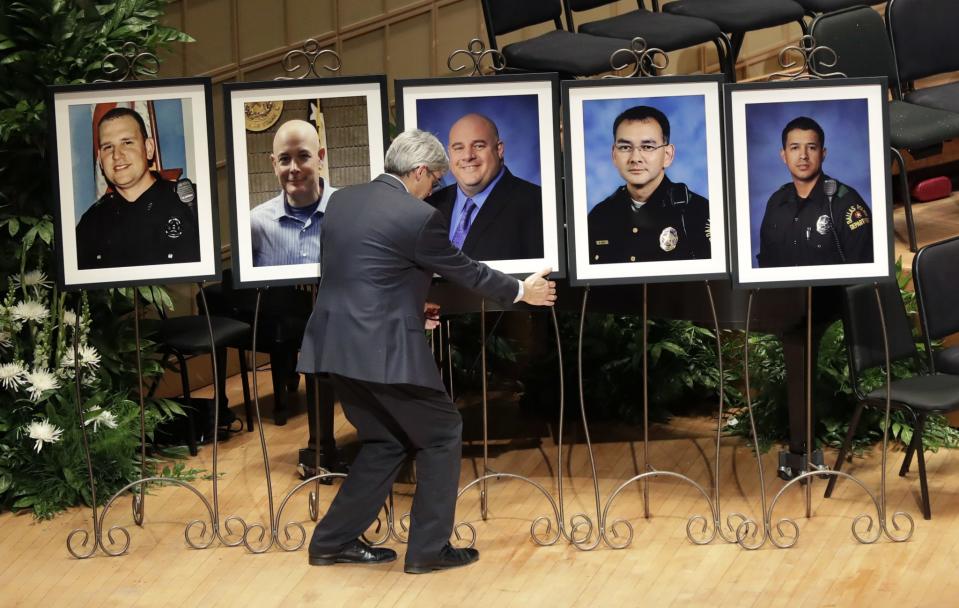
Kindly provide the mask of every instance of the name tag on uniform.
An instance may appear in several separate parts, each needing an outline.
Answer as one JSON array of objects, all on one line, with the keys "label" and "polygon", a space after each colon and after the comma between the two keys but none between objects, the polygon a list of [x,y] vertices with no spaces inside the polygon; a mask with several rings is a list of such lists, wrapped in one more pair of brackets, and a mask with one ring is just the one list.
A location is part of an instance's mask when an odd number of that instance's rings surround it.
[{"label": "name tag on uniform", "polygon": [[610,241],[606,240],[598,240],[594,242],[597,245],[608,245]]}]

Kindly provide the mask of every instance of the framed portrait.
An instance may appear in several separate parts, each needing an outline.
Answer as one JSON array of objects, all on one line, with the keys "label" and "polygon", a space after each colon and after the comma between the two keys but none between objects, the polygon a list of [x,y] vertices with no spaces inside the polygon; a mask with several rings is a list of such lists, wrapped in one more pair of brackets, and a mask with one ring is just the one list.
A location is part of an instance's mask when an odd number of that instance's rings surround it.
[{"label": "framed portrait", "polygon": [[870,282],[893,279],[892,226],[887,90],[885,79],[871,78],[731,85],[726,89],[727,133],[727,156],[730,161],[731,222],[733,275],[734,285],[753,287],[804,286]]},{"label": "framed portrait", "polygon": [[202,77],[169,80],[54,86],[49,88],[51,169],[57,204],[58,281],[63,289],[130,286],[217,279],[219,275],[219,245],[210,81]]},{"label": "framed portrait", "polygon": [[388,101],[385,75],[224,84],[224,94],[231,209],[233,280],[237,287],[292,285],[314,282],[320,278],[320,246],[323,214],[331,195],[339,188],[365,183],[382,172],[386,146]]},{"label": "framed portrait", "polygon": [[558,147],[558,77],[554,73],[396,81],[397,119],[402,130],[417,128],[431,132],[446,146],[451,169],[427,200],[444,215],[448,223],[451,242],[471,257],[508,274],[524,276],[550,265],[556,278],[565,277],[565,261]]},{"label": "framed portrait", "polygon": [[575,285],[644,283],[715,278],[726,276],[725,194],[722,149],[721,76],[563,81],[566,164],[566,193],[571,283]]}]

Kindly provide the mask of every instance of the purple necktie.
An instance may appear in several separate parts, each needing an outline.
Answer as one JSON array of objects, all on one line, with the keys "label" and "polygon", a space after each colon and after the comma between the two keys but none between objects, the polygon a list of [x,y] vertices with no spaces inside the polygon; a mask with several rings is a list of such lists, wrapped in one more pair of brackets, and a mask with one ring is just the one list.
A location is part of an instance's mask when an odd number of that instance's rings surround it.
[{"label": "purple necktie", "polygon": [[474,213],[477,207],[472,198],[466,198],[465,205],[460,220],[454,233],[451,241],[454,246],[461,250],[468,233]]}]

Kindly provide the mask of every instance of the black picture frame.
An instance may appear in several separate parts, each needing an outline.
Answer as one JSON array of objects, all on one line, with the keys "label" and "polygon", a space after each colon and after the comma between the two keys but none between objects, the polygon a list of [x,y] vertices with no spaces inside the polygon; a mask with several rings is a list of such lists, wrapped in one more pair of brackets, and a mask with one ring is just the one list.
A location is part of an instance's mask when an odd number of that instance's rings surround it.
[{"label": "black picture frame", "polygon": [[[532,73],[528,74],[501,74],[486,76],[395,80],[395,90],[397,125],[400,131],[424,126],[415,114],[415,106],[418,100],[462,100],[464,107],[463,115],[477,111],[475,102],[477,98],[486,98],[537,95],[539,166],[543,228],[544,258],[484,259],[483,255],[475,257],[493,268],[515,277],[522,278],[547,266],[553,268],[549,278],[561,279],[566,277],[566,261],[560,139],[559,106],[559,76],[554,73]],[[445,144],[449,132],[433,133]],[[504,138],[508,156],[511,143]],[[456,184],[449,173],[445,181]]]},{"label": "black picture frame", "polygon": [[[726,228],[726,201],[723,110],[723,75],[692,76],[562,81],[562,97],[564,129],[566,208],[570,281],[572,286],[639,284],[721,279],[728,278],[728,244]],[[707,225],[711,244],[710,258],[612,263],[591,263],[587,217],[590,210],[586,186],[587,172],[584,102],[608,101],[612,108],[618,103],[624,107],[637,100],[648,99],[662,100],[641,105],[667,105],[670,98],[694,100],[702,95],[703,149],[698,152],[706,169],[705,192],[698,193],[708,198],[709,214]],[[670,143],[676,142],[676,121],[669,116],[673,133]],[[601,150],[606,163],[611,164],[608,147]],[[610,119],[608,129],[614,124]]]},{"label": "black picture frame", "polygon": [[[212,103],[212,85],[209,78],[193,77],[145,81],[111,82],[47,86],[50,172],[54,200],[57,277],[59,288],[68,291],[84,289],[130,287],[162,284],[213,281],[220,279],[220,248],[215,149]],[[74,170],[74,150],[80,137],[80,129],[72,129],[71,110],[80,125],[87,120],[83,115],[89,105],[91,113],[96,104],[127,103],[149,105],[178,99],[180,103],[183,152],[187,174],[194,184],[195,216],[199,242],[200,261],[80,269],[78,261],[76,227],[78,217],[75,187],[80,177]],[[91,162],[90,171],[95,185],[97,171]],[[175,224],[166,236],[177,234]],[[159,126],[151,122],[151,128],[158,132]],[[91,138],[89,153],[94,160]],[[63,226],[67,221],[72,227],[68,230]],[[90,205],[97,200],[95,194]]]},{"label": "black picture frame", "polygon": [[[888,86],[886,77],[871,77],[735,84],[725,86],[728,178],[730,202],[731,273],[734,286],[740,288],[766,288],[847,285],[893,281],[895,276],[891,174],[890,165]],[[768,104],[770,116],[775,111],[785,113],[813,108],[814,119],[822,120],[816,112],[816,104],[838,103],[858,100],[865,106],[864,119],[867,126],[865,133],[855,129],[853,123],[846,121],[847,137],[838,139],[842,145],[853,145],[843,140],[861,141],[864,134],[868,144],[858,144],[867,150],[865,161],[860,154],[843,156],[844,161],[867,162],[869,176],[856,178],[869,185],[872,243],[872,262],[759,267],[754,233],[759,230],[755,197],[763,198],[757,193],[750,193],[749,145],[748,128],[755,128],[757,118],[747,118],[747,105]],[[826,151],[838,138],[824,126]],[[777,130],[768,135],[781,150],[781,132]],[[825,154],[822,172],[827,174],[829,155]],[[822,112],[825,116],[827,106],[822,104]],[[850,179],[838,174],[832,177]],[[788,123],[782,120],[781,130]]]},{"label": "black picture frame", "polygon": [[230,196],[229,200],[233,279],[236,288],[263,287],[316,283],[320,277],[320,263],[255,266],[253,261],[249,193],[247,189],[247,140],[237,135],[246,133],[243,104],[257,100],[309,100],[367,96],[367,130],[371,178],[383,172],[383,161],[389,138],[389,105],[385,75],[323,77],[319,78],[263,81],[224,84],[223,90]]}]

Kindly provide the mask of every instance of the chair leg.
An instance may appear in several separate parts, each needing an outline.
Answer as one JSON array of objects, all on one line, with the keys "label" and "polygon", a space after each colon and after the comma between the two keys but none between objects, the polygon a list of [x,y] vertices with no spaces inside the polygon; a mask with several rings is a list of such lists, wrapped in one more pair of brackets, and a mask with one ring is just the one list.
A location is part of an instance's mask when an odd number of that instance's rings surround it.
[{"label": "chair leg", "polygon": [[241,382],[243,395],[246,420],[246,424],[248,432],[253,432],[253,417],[251,397],[249,383],[249,366],[247,360],[247,351],[244,349],[238,349],[239,361],[241,376]]},{"label": "chair leg", "polygon": [[914,455],[918,444],[921,450],[921,441],[922,435],[915,432],[915,429],[918,425],[918,418],[914,411],[907,408],[905,411],[912,417],[914,432],[910,442],[906,450],[899,474],[901,477],[908,474],[911,464]]},{"label": "chair leg", "polygon": [[899,167],[899,179],[902,195],[907,227],[907,233],[910,251],[914,253],[917,251],[917,239],[912,207],[911,195],[909,189],[908,177],[905,162],[903,157],[899,150],[895,148],[891,148],[891,152]]},{"label": "chair leg", "polygon": [[295,367],[295,353],[282,348],[278,348],[270,352],[271,368],[271,374],[274,392],[274,424],[280,426],[286,425],[288,418],[288,396],[287,383],[291,372]]},{"label": "chair leg", "polygon": [[178,352],[175,356],[180,371],[184,404],[186,406],[187,430],[187,445],[191,456],[196,456],[198,452],[197,444],[195,420],[196,409],[193,404],[191,395],[188,371],[185,358]]},{"label": "chair leg", "polygon": [[[864,402],[859,402],[857,405],[850,422],[846,437],[837,457],[833,470],[837,472],[841,470],[842,464],[851,446],[853,438],[858,426],[864,406]],[[825,498],[829,498],[833,492],[838,476],[830,474],[829,479],[824,495]]]},{"label": "chair leg", "polygon": [[920,484],[922,508],[924,519],[931,520],[931,506],[929,496],[924,455],[924,449],[922,443],[922,437],[924,430],[925,416],[920,413],[917,417],[917,424],[914,432],[919,438],[919,445],[916,450],[920,480]]},{"label": "chair leg", "polygon": [[731,43],[726,35],[721,32],[720,36],[713,41],[717,50],[717,55],[721,71],[725,76],[728,83],[736,83],[736,78],[735,65],[732,59]]},{"label": "chair leg", "polygon": [[734,32],[730,38],[731,44],[731,51],[729,60],[733,70],[734,70],[745,38],[745,32]]},{"label": "chair leg", "polygon": [[917,442],[921,442],[921,438],[919,434],[914,432],[912,439],[907,447],[901,467],[898,476],[903,477],[907,475],[909,471],[913,457],[917,449]]}]

